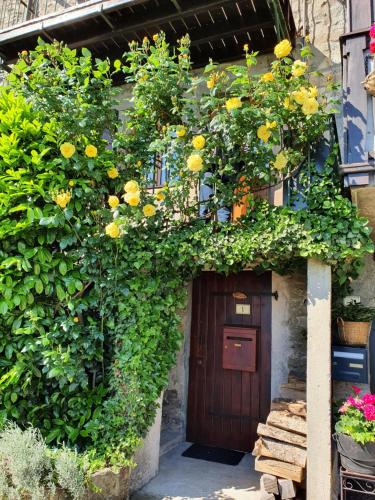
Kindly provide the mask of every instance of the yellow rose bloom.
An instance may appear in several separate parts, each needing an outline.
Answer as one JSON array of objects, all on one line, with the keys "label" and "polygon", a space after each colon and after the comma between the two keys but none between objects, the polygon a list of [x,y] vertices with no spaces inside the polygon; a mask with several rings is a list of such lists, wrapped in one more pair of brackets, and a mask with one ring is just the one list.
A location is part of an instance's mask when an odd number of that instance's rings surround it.
[{"label": "yellow rose bloom", "polygon": [[68,159],[71,158],[74,154],[76,150],[75,146],[73,144],[66,142],[60,146],[60,151],[63,157]]},{"label": "yellow rose bloom", "polygon": [[105,227],[105,230],[106,234],[112,238],[118,238],[120,234],[120,230],[118,226],[115,222],[112,222]]},{"label": "yellow rose bloom", "polygon": [[262,141],[266,143],[269,139],[271,135],[271,132],[266,125],[263,125],[258,128],[257,133],[258,138],[262,140]]},{"label": "yellow rose bloom", "polygon": [[158,40],[159,36],[158,34],[154,34],[152,37],[154,42],[156,42]]},{"label": "yellow rose bloom", "polygon": [[310,87],[308,92],[309,96],[310,97],[314,97],[314,98],[318,97],[319,93],[318,88],[315,86],[311,86],[313,87]]},{"label": "yellow rose bloom", "polygon": [[272,72],[267,72],[261,76],[261,80],[264,82],[271,82],[275,80],[275,78]]},{"label": "yellow rose bloom", "polygon": [[283,58],[288,56],[292,50],[292,46],[289,40],[285,39],[284,39],[275,46],[274,51],[275,56],[279,59]]},{"label": "yellow rose bloom", "polygon": [[156,209],[154,205],[150,204],[146,204],[143,208],[143,214],[147,217],[151,217],[155,215],[156,211]]},{"label": "yellow rose bloom", "polygon": [[204,136],[202,135],[196,135],[192,140],[192,144],[194,148],[194,149],[199,150],[203,149],[205,145],[206,142]]},{"label": "yellow rose bloom", "polygon": [[97,156],[97,148],[94,146],[90,144],[91,145],[86,146],[85,151],[86,156],[90,158],[93,158]]},{"label": "yellow rose bloom", "polygon": [[160,189],[155,192],[155,199],[160,202],[165,200],[165,194],[162,189]]},{"label": "yellow rose bloom", "polygon": [[182,126],[178,126],[176,130],[176,133],[177,137],[181,138],[185,136],[186,134],[186,127]]},{"label": "yellow rose bloom", "polygon": [[70,192],[68,191],[65,192],[63,191],[57,194],[53,197],[53,201],[61,208],[66,208],[72,197]]},{"label": "yellow rose bloom", "polygon": [[282,152],[281,152],[277,154],[274,162],[273,163],[274,168],[277,170],[283,170],[286,166],[288,162],[288,159],[286,155]]},{"label": "yellow rose bloom", "polygon": [[303,104],[308,96],[308,92],[306,88],[305,87],[301,87],[299,90],[295,91],[292,92],[292,96],[295,101],[300,105],[304,105]]},{"label": "yellow rose bloom", "polygon": [[75,316],[73,319],[74,323],[79,323],[79,321],[80,321],[78,316]]},{"label": "yellow rose bloom", "polygon": [[228,99],[225,104],[227,111],[230,112],[231,110],[240,108],[242,105],[241,99],[237,97],[233,97],[233,98]]},{"label": "yellow rose bloom", "polygon": [[272,129],[277,127],[277,122],[275,121],[271,121],[273,122],[266,121],[266,126],[268,129]]},{"label": "yellow rose bloom", "polygon": [[201,156],[197,154],[191,154],[187,160],[187,167],[190,171],[194,172],[198,172],[202,170],[203,166],[203,160]]},{"label": "yellow rose bloom", "polygon": [[136,164],[138,167],[142,166],[142,161],[140,160],[138,160]]},{"label": "yellow rose bloom", "polygon": [[124,185],[124,189],[126,193],[130,193],[139,192],[139,186],[137,181],[131,180]]},{"label": "yellow rose bloom", "polygon": [[249,46],[246,42],[246,44],[244,44],[243,49],[245,52],[248,52],[249,48]]},{"label": "yellow rose bloom", "polygon": [[111,167],[111,168],[107,170],[107,174],[109,178],[114,179],[118,177],[119,175],[119,173],[116,167]]},{"label": "yellow rose bloom", "polygon": [[72,187],[76,186],[75,185],[75,181],[71,180],[69,182],[69,186]]},{"label": "yellow rose bloom", "polygon": [[207,87],[208,89],[212,89],[215,85],[215,79],[213,78],[209,78],[211,79],[207,80]]},{"label": "yellow rose bloom", "polygon": [[120,201],[118,197],[114,195],[112,195],[108,197],[108,203],[110,207],[114,209],[115,208],[119,205]]},{"label": "yellow rose bloom", "polygon": [[307,63],[300,60],[296,60],[293,64],[292,69],[292,75],[295,77],[299,77],[303,75],[306,72],[307,68]]},{"label": "yellow rose bloom", "polygon": [[302,106],[302,111],[305,115],[309,115],[314,114],[318,111],[319,107],[319,104],[317,100],[313,97],[308,97],[304,102]]},{"label": "yellow rose bloom", "polygon": [[134,192],[127,192],[124,197],[125,202],[129,204],[131,206],[137,206],[140,202],[140,192],[138,191]]},{"label": "yellow rose bloom", "polygon": [[292,103],[291,99],[288,97],[287,96],[284,100],[283,104],[285,109],[292,110],[296,109],[295,108],[295,107]]}]

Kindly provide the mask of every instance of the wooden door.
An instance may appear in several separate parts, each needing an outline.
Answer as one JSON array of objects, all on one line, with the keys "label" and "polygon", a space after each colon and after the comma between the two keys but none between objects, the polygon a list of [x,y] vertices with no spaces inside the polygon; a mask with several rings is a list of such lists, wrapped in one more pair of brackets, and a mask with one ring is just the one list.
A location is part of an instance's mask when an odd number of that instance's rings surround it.
[{"label": "wooden door", "polygon": [[[189,371],[189,384],[187,440],[196,443],[250,452],[256,439],[256,429],[259,421],[264,421],[269,411],[270,400],[271,336],[271,272],[266,272],[259,276],[249,271],[245,271],[226,277],[213,272],[204,272],[201,277],[195,280],[193,287],[193,301]],[[223,334],[224,326],[250,328],[257,331],[256,356],[256,372],[223,368]],[[236,314],[236,304],[250,304],[250,314]],[[239,291],[246,293],[247,299],[235,299],[233,293]],[[248,307],[241,310],[248,313]]]}]

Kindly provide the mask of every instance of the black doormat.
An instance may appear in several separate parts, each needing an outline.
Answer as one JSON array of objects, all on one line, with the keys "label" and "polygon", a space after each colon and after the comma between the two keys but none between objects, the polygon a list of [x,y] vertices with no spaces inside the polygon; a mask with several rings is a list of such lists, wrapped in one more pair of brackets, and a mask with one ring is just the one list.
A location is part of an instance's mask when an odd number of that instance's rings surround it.
[{"label": "black doormat", "polygon": [[186,450],[181,455],[185,457],[199,459],[228,465],[237,466],[245,454],[245,453],[227,449],[205,446],[197,444],[194,444]]}]

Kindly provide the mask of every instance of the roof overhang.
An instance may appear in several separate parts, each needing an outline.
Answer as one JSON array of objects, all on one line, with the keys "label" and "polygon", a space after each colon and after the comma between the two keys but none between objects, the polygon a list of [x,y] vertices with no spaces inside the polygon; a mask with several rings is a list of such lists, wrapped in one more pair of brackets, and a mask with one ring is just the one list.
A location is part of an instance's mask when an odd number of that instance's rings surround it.
[{"label": "roof overhang", "polygon": [[59,40],[64,41],[72,48],[88,47],[96,57],[113,59],[121,56],[128,48],[128,43],[132,40],[140,41],[146,36],[151,37],[155,32],[164,31],[171,42],[189,32],[192,42],[192,59],[196,66],[205,65],[210,57],[219,62],[239,58],[243,53],[243,43],[249,43],[251,49],[268,53],[282,36],[293,40],[295,32],[293,20],[288,0],[103,0],[89,0],[75,6],[4,29],[0,33],[0,54],[5,64],[12,64],[20,51],[34,48],[40,36],[46,41]]}]

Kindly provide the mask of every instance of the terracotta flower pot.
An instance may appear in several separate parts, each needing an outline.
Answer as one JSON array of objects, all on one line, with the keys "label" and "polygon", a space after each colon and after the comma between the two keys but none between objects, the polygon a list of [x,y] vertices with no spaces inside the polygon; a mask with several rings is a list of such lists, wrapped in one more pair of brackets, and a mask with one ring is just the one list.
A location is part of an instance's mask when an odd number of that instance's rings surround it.
[{"label": "terracotta flower pot", "polygon": [[341,463],[344,468],[351,471],[371,475],[375,475],[375,442],[370,442],[363,445],[356,442],[349,436],[341,433],[334,434],[334,436],[337,443],[337,447],[341,458]]}]

